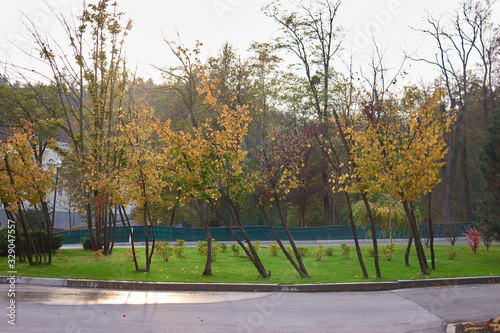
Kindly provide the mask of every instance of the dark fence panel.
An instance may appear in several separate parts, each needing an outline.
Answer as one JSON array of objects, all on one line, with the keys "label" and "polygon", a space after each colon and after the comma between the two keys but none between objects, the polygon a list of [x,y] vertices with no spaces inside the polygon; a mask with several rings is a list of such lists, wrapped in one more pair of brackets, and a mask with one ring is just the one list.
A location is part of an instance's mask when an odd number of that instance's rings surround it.
[{"label": "dark fence panel", "polygon": [[[351,226],[332,226],[330,227],[294,228],[289,228],[294,240],[347,240],[353,238]],[[156,240],[174,242],[179,239],[187,241],[191,241],[206,240],[205,228],[178,228],[158,226],[154,228]],[[267,226],[253,226],[244,228],[251,240],[271,241],[275,240],[272,234]],[[87,230],[69,231],[59,233],[65,237],[63,244],[74,244],[81,243],[82,239],[89,236]],[[224,228],[211,228],[211,235],[214,240],[218,242],[233,241],[234,239],[228,229]],[[126,227],[118,227],[116,229],[115,242],[129,242],[129,229]],[[144,226],[134,226],[133,231],[134,241],[139,242],[144,242],[145,238],[145,230]],[[357,234],[359,239],[371,239],[370,228],[357,227]],[[446,238],[447,236],[442,225],[434,225],[435,238]],[[407,238],[409,233],[405,230],[399,230],[393,233],[393,238]],[[282,240],[288,240],[283,227],[275,227],[276,231]],[[460,229],[459,235],[462,236],[467,226],[475,224],[471,222],[459,223]],[[421,237],[428,237],[428,225],[422,224],[420,228]],[[377,238],[390,238],[387,231],[383,233],[378,226],[377,229]],[[238,228],[233,227],[234,232],[243,240],[242,234]],[[152,239],[152,230],[149,225],[148,231],[150,242]]]}]

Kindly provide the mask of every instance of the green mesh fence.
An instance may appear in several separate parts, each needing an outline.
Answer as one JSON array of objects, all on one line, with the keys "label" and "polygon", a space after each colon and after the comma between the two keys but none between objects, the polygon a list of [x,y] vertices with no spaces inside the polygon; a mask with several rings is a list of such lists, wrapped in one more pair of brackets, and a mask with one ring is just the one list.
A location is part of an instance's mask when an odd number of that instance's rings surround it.
[{"label": "green mesh fence", "polygon": [[[329,227],[295,228],[290,228],[291,235],[296,240],[346,240],[353,239],[352,230],[350,226],[331,226]],[[206,240],[205,228],[178,228],[158,226],[154,228],[155,237],[157,241],[175,241],[179,239],[186,241],[191,241]],[[244,229],[251,240],[270,241],[276,240],[267,226],[251,226]],[[59,233],[65,237],[63,244],[75,244],[80,243],[83,238],[88,237],[88,230],[76,230],[78,231],[65,232]],[[211,237],[218,242],[231,241],[234,240],[228,228],[211,228]],[[129,242],[130,233],[127,227],[116,227],[115,242]],[[133,231],[134,242],[142,242],[145,240],[145,230],[144,226],[134,226]],[[359,239],[369,239],[371,236],[369,228],[357,227],[357,235]],[[434,225],[435,238],[447,238],[443,225]],[[392,234],[392,238],[407,238],[409,233],[405,230],[398,230]],[[288,238],[282,227],[275,227],[276,232],[282,240],[286,241]],[[389,238],[389,233],[381,230],[377,226],[377,238]],[[421,237],[428,237],[428,226],[424,224],[420,226]],[[462,236],[467,226],[474,224],[471,222],[464,222],[460,224],[460,236]],[[239,228],[233,227],[233,231],[237,234],[240,239],[244,238]],[[152,227],[148,226],[148,236],[150,241],[153,239]]]}]

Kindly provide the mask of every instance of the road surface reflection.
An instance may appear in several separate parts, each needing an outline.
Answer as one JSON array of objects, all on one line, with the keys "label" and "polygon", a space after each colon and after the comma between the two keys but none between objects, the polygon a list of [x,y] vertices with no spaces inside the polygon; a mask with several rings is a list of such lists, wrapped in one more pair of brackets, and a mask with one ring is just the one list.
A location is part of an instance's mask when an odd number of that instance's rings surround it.
[{"label": "road surface reflection", "polygon": [[[16,295],[16,302],[23,303],[57,304],[62,305],[89,304],[131,304],[135,305],[140,304],[201,304],[254,299],[264,297],[270,293],[243,293],[221,292],[162,292],[140,291],[126,291],[116,290],[94,289],[62,288],[54,287],[47,290],[46,287],[38,288],[35,286],[19,286]],[[0,291],[0,301],[6,301],[7,292]],[[6,285],[1,285],[0,290],[5,289]]]}]

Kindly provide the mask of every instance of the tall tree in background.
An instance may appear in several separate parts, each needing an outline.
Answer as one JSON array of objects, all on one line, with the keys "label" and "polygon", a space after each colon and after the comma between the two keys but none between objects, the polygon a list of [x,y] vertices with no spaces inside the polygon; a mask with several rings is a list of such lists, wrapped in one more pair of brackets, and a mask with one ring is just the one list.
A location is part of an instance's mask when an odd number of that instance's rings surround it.
[{"label": "tall tree in background", "polygon": [[500,107],[497,107],[494,114],[494,121],[489,130],[488,136],[483,148],[479,154],[479,166],[483,179],[483,186],[484,190],[480,207],[478,213],[479,221],[486,227],[490,234],[496,235],[497,240],[500,240]]},{"label": "tall tree in background", "polygon": [[[321,125],[321,133],[327,139],[329,135],[328,124],[332,115],[332,100],[330,83],[333,75],[331,66],[333,59],[340,47],[340,30],[336,24],[337,13],[341,2],[326,1],[311,1],[310,7],[298,2],[293,3],[294,8],[290,11],[284,8],[290,8],[289,4],[285,5],[280,1],[276,1],[265,8],[265,13],[276,21],[281,27],[283,35],[277,39],[278,47],[288,50],[299,59],[299,67],[303,69],[307,82],[313,107],[318,121]],[[325,193],[323,201],[325,225],[330,225],[333,217],[331,203],[331,193]],[[323,183],[328,184],[328,173],[323,173]]]},{"label": "tall tree in background", "polygon": [[[110,5],[108,0],[101,0],[94,4],[89,4],[78,18],[78,26],[74,25],[73,21],[61,15],[56,16],[67,36],[72,53],[69,55],[60,43],[36,28],[34,24],[29,27],[37,45],[41,59],[52,71],[53,84],[57,89],[57,95],[60,101],[63,115],[59,125],[71,141],[72,149],[68,156],[73,172],[81,177],[81,196],[79,202],[85,210],[89,235],[94,251],[103,248],[107,255],[109,248],[109,235],[106,228],[111,205],[108,199],[106,186],[115,170],[115,151],[112,145],[116,122],[116,110],[119,106],[128,81],[127,72],[124,66],[123,47],[125,39],[132,25],[130,20],[123,24],[123,13],[118,12],[116,3]],[[104,245],[101,241],[101,231],[106,235]]]},{"label": "tall tree in background", "polygon": [[[488,126],[495,103],[495,95],[492,76],[495,66],[495,56],[498,52],[498,26],[491,21],[492,3],[478,0],[467,0],[459,2],[459,7],[453,16],[442,16],[436,19],[429,13],[427,20],[428,28],[419,30],[435,42],[436,52],[434,59],[419,58],[415,60],[424,61],[437,67],[441,73],[448,96],[451,109],[458,109],[458,120],[447,138],[449,148],[443,178],[442,214],[441,219],[443,223],[452,222],[454,217],[452,203],[454,193],[462,193],[461,206],[464,210],[463,215],[457,218],[473,222],[473,198],[471,192],[471,175],[474,171],[470,162],[471,155],[468,151],[471,144],[471,135],[477,135],[471,128],[471,113],[473,108],[472,81],[471,70],[477,58],[482,69],[481,82],[482,98],[483,130]],[[458,179],[461,186],[460,190],[454,188]],[[460,177],[456,177],[455,170],[460,170]]]}]

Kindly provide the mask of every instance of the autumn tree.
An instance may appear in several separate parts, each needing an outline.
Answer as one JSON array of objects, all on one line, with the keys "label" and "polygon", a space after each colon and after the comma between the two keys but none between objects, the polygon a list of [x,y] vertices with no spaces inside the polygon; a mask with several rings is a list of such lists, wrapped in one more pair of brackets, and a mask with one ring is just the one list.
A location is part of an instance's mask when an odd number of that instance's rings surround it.
[{"label": "autumn tree", "polygon": [[[185,198],[200,198],[209,202],[212,207],[217,210],[232,235],[255,266],[261,277],[268,278],[268,273],[265,269],[241,222],[240,209],[243,199],[254,191],[254,182],[245,177],[245,157],[246,153],[241,146],[244,137],[247,132],[250,119],[248,107],[236,105],[234,109],[219,101],[218,80],[209,80],[205,77],[199,93],[204,95],[204,102],[216,113],[215,126],[209,118],[199,129],[195,127],[191,133],[171,130],[169,121],[159,126],[159,130],[164,147],[163,157],[165,160],[164,164],[176,181],[182,184]],[[218,200],[226,203],[232,218],[244,238],[246,244],[239,238],[232,228],[229,221],[222,213]],[[206,267],[207,274],[212,271],[210,267]]]},{"label": "autumn tree", "polygon": [[[311,148],[312,137],[304,130],[298,133],[293,130],[289,131],[285,129],[279,130],[278,128],[275,132],[271,132],[267,140],[263,142],[262,156],[259,158],[260,162],[260,171],[257,178],[261,180],[258,184],[255,195],[259,208],[262,212],[267,224],[281,249],[292,265],[301,277],[305,278],[309,277],[298,250],[288,227],[288,222],[283,210],[283,202],[291,190],[300,186],[300,182],[297,177],[304,162],[306,156]],[[266,205],[268,202],[272,203],[277,211],[280,221],[289,241],[297,261],[295,261],[291,254],[287,251],[280,238],[274,229],[266,210]]]},{"label": "autumn tree", "polygon": [[[45,262],[51,264],[51,226],[46,196],[53,186],[53,167],[43,165],[41,160],[36,158],[36,147],[37,143],[30,127],[25,127],[24,130],[16,130],[7,141],[2,143],[0,154],[3,158],[0,162],[0,199],[10,219],[15,220],[13,213],[17,215],[15,219],[19,222],[16,226],[19,254],[21,259],[27,258],[30,265]],[[44,218],[47,238],[41,240],[43,244],[39,244],[30,234],[35,230],[26,220],[25,204],[41,205]],[[20,242],[20,230],[24,236],[25,242]],[[47,147],[52,147],[55,143],[51,141]],[[48,254],[48,261],[45,255],[46,250]]]},{"label": "autumn tree", "polygon": [[[341,46],[341,30],[337,23],[337,18],[341,3],[326,0],[322,1],[310,1],[309,6],[299,3],[295,3],[295,8],[289,11],[279,0],[264,9],[267,15],[273,18],[282,27],[283,35],[276,40],[278,45],[294,54],[299,60],[299,66],[305,75],[310,98],[317,120],[321,127],[321,138],[320,143],[328,143],[322,149],[325,158],[340,164],[340,154],[336,152],[337,158],[326,156],[332,147],[326,147],[332,141],[329,124],[333,118],[333,124],[348,161],[353,162],[350,156],[350,146],[345,133],[345,120],[333,102],[331,82],[334,76],[332,68],[334,58]],[[330,203],[330,195],[325,195],[323,201],[325,222],[330,221],[332,217],[332,211]],[[377,278],[381,276],[378,261],[378,249],[375,235],[373,239],[374,251],[374,260]],[[371,220],[371,228],[375,228],[375,222],[371,213],[368,200],[365,193],[361,193]],[[326,172],[322,177],[326,187],[329,182],[329,176]],[[358,248],[358,258],[361,253]],[[342,172],[339,168],[336,173]]]},{"label": "autumn tree", "polygon": [[[109,230],[111,211],[106,185],[115,172],[115,151],[112,145],[116,122],[116,113],[128,81],[127,72],[124,65],[123,48],[126,36],[132,25],[130,20],[123,23],[124,14],[118,11],[115,3],[110,5],[109,0],[100,0],[95,4],[91,3],[86,6],[78,18],[78,23],[56,13],[56,17],[66,34],[70,48],[70,53],[58,42],[31,24],[29,28],[37,45],[37,49],[41,61],[52,70],[52,83],[58,89],[56,93],[60,102],[62,115],[58,120],[58,125],[71,142],[71,150],[67,157],[72,172],[80,177],[81,196],[78,201],[85,212],[89,235],[94,251],[103,248],[107,255],[109,248]],[[105,234],[104,244],[101,244],[101,232]]]},{"label": "autumn tree", "polygon": [[[422,274],[427,274],[427,269],[415,215],[410,203],[429,191],[440,182],[439,173],[444,163],[443,159],[447,151],[443,137],[449,130],[454,120],[453,116],[448,113],[441,112],[440,104],[443,94],[441,88],[434,92],[424,102],[412,97],[413,93],[411,89],[407,91],[402,109],[392,105],[385,104],[381,110],[366,109],[358,115],[349,130],[350,138],[353,142],[352,157],[356,165],[354,176],[360,180],[356,183],[352,184],[348,190],[352,193],[365,192],[370,196],[380,193],[386,193],[401,200],[413,235]],[[376,112],[382,112],[386,113],[384,122],[374,123],[368,119]],[[406,118],[399,118],[402,110],[406,111]]]},{"label": "autumn tree", "polygon": [[[159,146],[152,143],[156,127],[153,112],[144,107],[120,112],[119,117],[120,124],[117,128],[117,145],[120,149],[120,163],[124,164],[120,171],[120,175],[115,183],[115,191],[110,191],[111,196],[114,192],[117,197],[112,201],[123,205],[131,202],[142,209],[142,220],[145,230],[145,259],[146,266],[145,271],[149,271],[156,240],[154,226],[150,212],[150,206],[161,201],[161,192],[166,185],[163,179],[169,175],[164,175],[160,163]],[[152,233],[152,244],[150,249],[149,228]],[[135,258],[136,269],[139,267]]]}]

